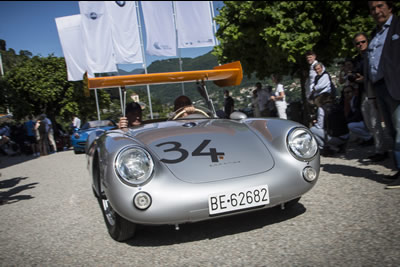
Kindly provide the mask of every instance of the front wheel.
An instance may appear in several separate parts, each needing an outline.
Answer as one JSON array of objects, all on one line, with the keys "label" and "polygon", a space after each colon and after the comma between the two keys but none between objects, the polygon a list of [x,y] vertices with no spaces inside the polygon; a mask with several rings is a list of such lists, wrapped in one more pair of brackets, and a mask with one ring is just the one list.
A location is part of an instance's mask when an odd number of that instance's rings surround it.
[{"label": "front wheel", "polygon": [[103,214],[106,226],[111,237],[115,240],[120,242],[133,238],[136,228],[136,224],[129,221],[120,216],[112,207],[103,190],[102,186],[100,184],[100,197],[98,197],[98,201]]}]

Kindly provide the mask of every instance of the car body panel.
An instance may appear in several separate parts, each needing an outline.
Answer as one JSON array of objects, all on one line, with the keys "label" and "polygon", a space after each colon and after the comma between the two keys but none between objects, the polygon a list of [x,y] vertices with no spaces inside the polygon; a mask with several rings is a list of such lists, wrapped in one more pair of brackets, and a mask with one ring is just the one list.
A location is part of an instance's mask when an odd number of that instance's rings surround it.
[{"label": "car body panel", "polygon": [[[197,121],[178,121],[163,123],[159,123],[152,125],[153,129],[141,132],[135,132],[131,131],[133,136],[148,147],[157,157],[157,159],[166,162],[171,162],[167,166],[169,169],[177,178],[190,183],[200,183],[227,179],[232,178],[232,172],[236,177],[265,172],[272,168],[274,164],[272,157],[263,143],[253,132],[249,131],[247,125],[245,124],[227,120],[201,120]],[[210,170],[205,176],[203,172],[193,172],[193,165],[200,169],[206,170]],[[189,152],[187,156],[183,155],[176,146],[177,146]],[[197,156],[194,152],[198,147],[200,151]],[[252,154],[252,157],[244,157],[241,155],[249,155]],[[215,156],[210,152],[215,150]],[[236,152],[241,150],[241,154]]]}]

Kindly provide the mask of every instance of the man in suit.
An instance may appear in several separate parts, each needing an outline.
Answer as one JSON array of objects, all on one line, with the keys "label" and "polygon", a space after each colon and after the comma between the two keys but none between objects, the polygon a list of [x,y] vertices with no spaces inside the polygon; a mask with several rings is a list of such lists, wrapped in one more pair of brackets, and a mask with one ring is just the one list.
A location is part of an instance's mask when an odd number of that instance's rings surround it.
[{"label": "man in suit", "polygon": [[[368,4],[371,16],[375,21],[377,26],[373,33],[368,48],[367,54],[368,60],[367,75],[372,84],[375,91],[379,107],[383,115],[385,123],[393,139],[394,145],[393,149],[395,162],[397,169],[400,170],[400,77],[400,23],[399,18],[394,15],[392,11],[393,7],[393,2],[389,1],[369,1]],[[386,186],[387,189],[400,188],[400,171],[394,175],[385,177],[386,180],[391,180],[391,183]]]}]

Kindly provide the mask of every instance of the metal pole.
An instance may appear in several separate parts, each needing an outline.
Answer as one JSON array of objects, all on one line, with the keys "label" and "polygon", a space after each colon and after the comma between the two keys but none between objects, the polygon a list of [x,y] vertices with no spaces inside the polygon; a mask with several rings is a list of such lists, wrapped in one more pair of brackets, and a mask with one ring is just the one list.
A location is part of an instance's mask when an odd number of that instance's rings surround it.
[{"label": "metal pole", "polygon": [[[178,33],[176,19],[176,1],[173,1],[173,15],[175,28],[176,34],[177,52],[178,52],[179,62],[180,71],[182,72],[183,71],[182,64],[181,53],[179,48],[178,47]],[[182,94],[185,95],[184,83],[183,82],[181,83],[182,89]]]},{"label": "metal pole", "polygon": [[99,121],[100,119],[100,113],[98,101],[97,90],[97,88],[95,88],[95,95],[96,103],[98,118]]},{"label": "metal pole", "polygon": [[124,118],[125,116],[124,117],[125,108],[125,104],[127,104],[123,102],[122,95],[122,91],[120,86],[119,88],[120,102],[121,108],[121,112],[123,115]]},{"label": "metal pole", "polygon": [[[4,77],[4,72],[2,60],[2,56],[0,52],[0,66],[1,76]],[[5,95],[6,109],[6,113],[9,114],[10,114],[10,111],[8,106],[7,93]]]},{"label": "metal pole", "polygon": [[[136,1],[136,9],[138,20],[138,24],[140,35],[141,48],[142,52],[143,62],[143,66],[145,70],[145,74],[147,74],[147,67],[145,53],[144,51],[142,27],[141,26],[141,20],[139,8],[138,1]],[[147,85],[147,90],[149,105],[149,107],[151,119],[153,119],[153,115],[151,99],[150,88],[148,84]]]},{"label": "metal pole", "polygon": [[126,107],[125,109],[126,105],[126,88],[124,87],[122,87],[123,93],[123,106],[124,104],[123,116],[126,117]]},{"label": "metal pole", "polygon": [[1,52],[0,55],[0,65],[1,75],[4,76],[4,73],[3,66]]},{"label": "metal pole", "polygon": [[214,30],[214,36],[216,43],[216,45],[219,45],[218,39],[216,37],[216,31],[217,33],[216,27],[216,23],[214,19],[213,19],[215,15],[214,16],[214,12],[213,1],[209,1],[209,2],[211,6],[212,22]]}]

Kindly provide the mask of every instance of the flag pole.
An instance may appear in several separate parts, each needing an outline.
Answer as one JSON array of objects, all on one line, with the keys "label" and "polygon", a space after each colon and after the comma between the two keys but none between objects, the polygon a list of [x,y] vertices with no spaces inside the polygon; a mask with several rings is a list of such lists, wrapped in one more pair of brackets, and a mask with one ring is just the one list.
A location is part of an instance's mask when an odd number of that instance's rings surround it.
[{"label": "flag pole", "polygon": [[219,45],[218,40],[216,37],[216,31],[217,33],[216,27],[216,23],[214,19],[215,14],[214,13],[213,1],[209,1],[209,2],[211,6],[212,23],[213,24],[214,32],[214,36],[216,43],[216,45]]},{"label": "flag pole", "polygon": [[96,105],[98,117],[98,120],[100,120],[100,114],[99,105],[98,101],[97,88],[93,89],[95,90],[95,93]]},{"label": "flag pole", "polygon": [[[138,26],[140,34],[140,43],[142,52],[143,62],[143,66],[145,70],[145,74],[147,74],[147,66],[145,54],[144,52],[143,37],[140,14],[138,1],[135,1],[136,9],[138,20]],[[153,118],[152,104],[151,101],[150,88],[148,84],[147,85],[147,91],[149,104],[150,116],[152,120]]]},{"label": "flag pole", "polygon": [[[182,72],[183,71],[182,64],[183,63],[181,57],[181,51],[178,47],[178,33],[176,19],[176,1],[172,1],[173,5],[173,15],[175,28],[176,36],[177,52],[178,52],[179,62],[180,71]],[[182,94],[185,95],[184,83],[181,83],[182,89]]]},{"label": "flag pole", "polygon": [[0,54],[0,65],[1,75],[4,76],[4,72],[3,68],[2,57],[1,52]]},{"label": "flag pole", "polygon": [[[1,76],[4,77],[4,71],[3,67],[2,56],[0,52],[0,64]],[[7,114],[10,114],[9,107],[8,108],[7,93],[5,97],[6,103],[6,110]]]}]

